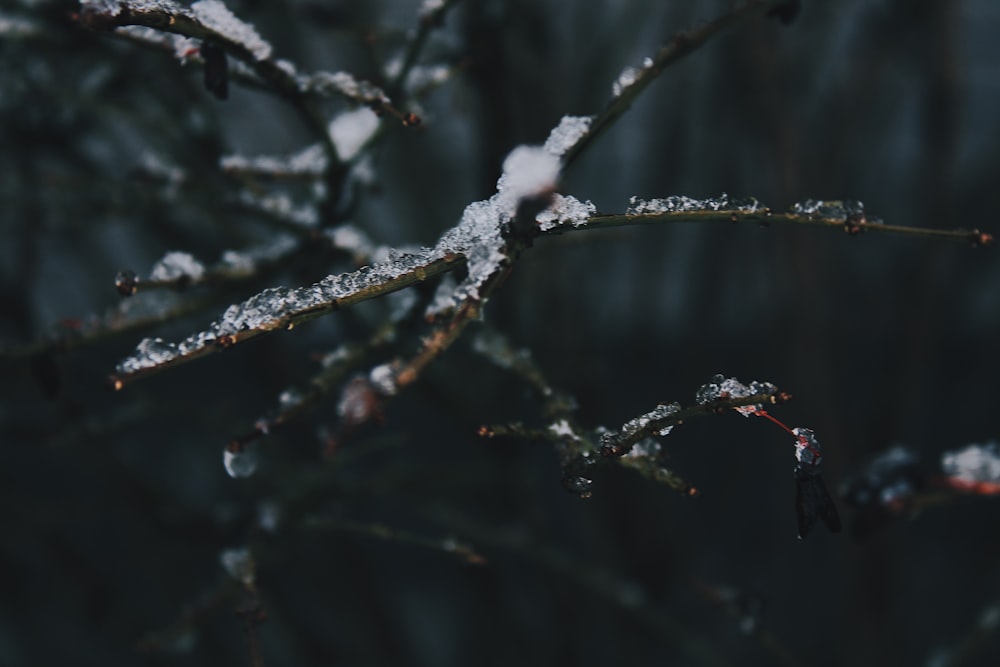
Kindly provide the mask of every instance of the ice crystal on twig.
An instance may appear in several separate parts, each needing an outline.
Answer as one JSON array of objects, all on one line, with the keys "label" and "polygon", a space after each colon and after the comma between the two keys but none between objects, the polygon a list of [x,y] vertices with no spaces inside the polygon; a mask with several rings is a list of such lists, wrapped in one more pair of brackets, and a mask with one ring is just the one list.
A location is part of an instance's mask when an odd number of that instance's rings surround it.
[{"label": "ice crystal on twig", "polygon": [[300,91],[327,96],[334,95],[341,95],[365,104],[388,104],[390,100],[380,88],[366,81],[360,81],[347,72],[322,72],[299,76],[298,81]]},{"label": "ice crystal on twig", "polygon": [[543,146],[544,150],[557,157],[561,157],[582,139],[589,130],[594,116],[567,116],[562,117],[559,124],[551,131]]},{"label": "ice crystal on twig", "polygon": [[225,172],[259,174],[272,177],[318,176],[326,171],[328,164],[328,159],[322,145],[317,143],[306,147],[300,151],[286,157],[282,156],[264,156],[246,157],[238,155],[223,156],[220,160],[220,168]]},{"label": "ice crystal on twig", "polygon": [[237,202],[244,207],[265,213],[274,220],[285,223],[292,227],[313,228],[319,225],[319,213],[314,205],[310,204],[297,205],[287,193],[279,193],[261,196],[248,191],[241,191],[237,198]]},{"label": "ice crystal on twig", "polygon": [[654,61],[649,57],[645,58],[641,69],[629,66],[624,69],[612,85],[612,93],[614,97],[620,97],[627,89],[633,85],[645,69],[653,68]]},{"label": "ice crystal on twig", "polygon": [[765,211],[765,207],[755,198],[733,199],[723,192],[719,197],[703,199],[699,199],[678,195],[663,198],[647,200],[634,196],[630,198],[630,204],[627,210],[627,215],[638,215],[672,213],[709,212],[730,211],[744,213],[756,213]]},{"label": "ice crystal on twig", "polygon": [[183,280],[189,283],[195,283],[201,280],[205,273],[205,267],[189,253],[175,251],[168,253],[155,264],[150,274],[150,281],[176,281]]},{"label": "ice crystal on twig", "polygon": [[554,194],[550,206],[537,214],[535,219],[541,231],[549,231],[561,226],[569,226],[576,227],[586,224],[590,216],[596,215],[596,207],[591,201],[583,202],[571,196]]},{"label": "ice crystal on twig", "polygon": [[255,446],[252,444],[246,446],[234,444],[224,448],[223,455],[223,463],[226,471],[229,476],[235,479],[247,478],[253,475],[257,468],[258,464],[258,460]]},{"label": "ice crystal on twig", "polygon": [[[696,393],[696,402],[701,405],[707,404],[717,401],[732,398],[743,398],[758,395],[774,395],[777,391],[777,387],[771,383],[753,380],[748,386],[733,378],[727,378],[721,374],[716,374],[709,383],[701,386]],[[733,406],[735,410],[746,417],[754,414],[762,408],[762,403],[743,406]]]},{"label": "ice crystal on twig", "polygon": [[192,16],[206,27],[247,49],[257,61],[269,59],[272,51],[271,45],[260,37],[252,25],[242,21],[235,16],[231,12],[221,0],[201,0],[191,5]]},{"label": "ice crystal on twig", "polygon": [[949,483],[953,486],[983,493],[1000,493],[1000,445],[993,440],[982,444],[971,444],[960,449],[944,452],[941,457],[941,467]]},{"label": "ice crystal on twig", "polygon": [[855,200],[822,200],[806,199],[792,205],[789,209],[791,213],[812,218],[818,218],[857,224],[880,224],[882,220],[870,216],[866,216],[863,203]]},{"label": "ice crystal on twig", "polygon": [[628,421],[617,431],[606,431],[600,435],[600,450],[603,456],[620,456],[628,453],[638,440],[647,435],[657,434],[663,436],[669,434],[672,428],[673,423],[666,423],[669,419],[681,411],[681,405],[675,402],[668,404],[658,404],[652,411],[638,416]]}]

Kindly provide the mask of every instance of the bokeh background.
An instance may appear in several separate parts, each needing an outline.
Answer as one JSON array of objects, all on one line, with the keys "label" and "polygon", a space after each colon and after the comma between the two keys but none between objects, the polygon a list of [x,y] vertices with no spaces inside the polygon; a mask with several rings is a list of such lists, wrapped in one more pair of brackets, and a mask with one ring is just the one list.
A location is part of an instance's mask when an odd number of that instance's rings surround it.
[{"label": "bokeh background", "polygon": [[[270,229],[230,204],[236,186],[217,169],[220,155],[292,153],[313,140],[297,118],[277,99],[234,85],[223,103],[202,89],[199,69],[105,34],[87,33],[73,21],[73,1],[6,0],[0,13],[0,254],[3,352],[0,415],[0,665],[235,664],[249,660],[245,627],[233,610],[245,602],[219,565],[220,552],[250,544],[257,558],[259,597],[269,619],[258,627],[259,654],[265,665],[665,664],[680,665],[994,665],[1000,658],[1000,500],[950,497],[890,522],[864,539],[817,530],[796,540],[790,440],[766,422],[728,415],[686,423],[663,442],[677,471],[702,491],[691,500],[613,465],[597,471],[592,499],[580,500],[561,489],[558,456],[547,444],[475,437],[479,425],[516,419],[542,426],[538,396],[459,343],[418,384],[386,406],[383,423],[355,434],[329,461],[321,457],[323,428],[336,428],[336,398],[261,443],[258,474],[233,481],[220,464],[223,445],[270,409],[283,389],[310,376],[317,355],[367,333],[385,310],[379,303],[266,338],[111,392],[105,378],[144,334],[177,340],[263,286],[308,284],[341,267],[322,256],[295,262],[259,285],[241,285],[187,318],[59,353],[23,358],[15,350],[118,303],[112,277],[123,267],[143,273],[168,250],[183,250],[211,263],[227,249],[266,239]],[[995,250],[952,241],[777,226],[667,224],[539,239],[486,309],[487,321],[530,350],[553,384],[576,395],[584,424],[615,426],[663,401],[689,402],[714,372],[773,382],[796,398],[773,412],[785,422],[814,429],[826,447],[826,479],[834,490],[873,455],[897,443],[911,446],[932,469],[941,452],[999,437],[996,341],[1000,332],[1000,267]],[[608,212],[623,212],[630,197],[754,195],[777,210],[803,198],[857,199],[888,223],[996,231],[996,186],[1000,168],[1000,8],[987,0],[808,0],[791,26],[760,18],[736,27],[667,71],[566,175],[562,189]],[[421,100],[421,129],[392,128],[372,156],[378,180],[358,194],[352,221],[380,243],[429,244],[458,220],[465,205],[491,195],[504,155],[519,143],[541,143],[563,114],[594,114],[606,105],[614,79],[676,33],[725,11],[728,2],[478,0],[459,3],[432,37],[421,62],[449,64],[455,76]],[[226,2],[301,69],[345,70],[375,81],[417,25],[419,2]],[[142,175],[150,155],[188,174],[178,189]],[[448,540],[473,548],[486,563],[468,563]],[[259,527],[278,512],[274,531]]]}]

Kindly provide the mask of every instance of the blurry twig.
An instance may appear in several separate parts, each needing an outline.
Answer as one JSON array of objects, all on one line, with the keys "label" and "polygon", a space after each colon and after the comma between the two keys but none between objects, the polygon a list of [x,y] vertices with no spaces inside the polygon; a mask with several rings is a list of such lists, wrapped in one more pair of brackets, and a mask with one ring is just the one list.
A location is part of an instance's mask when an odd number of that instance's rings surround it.
[{"label": "blurry twig", "polygon": [[388,85],[388,93],[391,99],[400,97],[405,88],[406,81],[416,62],[432,30],[442,25],[448,12],[459,0],[443,0],[439,5],[430,10],[421,13],[419,26],[416,35],[409,43],[399,71]]},{"label": "blurry twig", "polygon": [[606,108],[593,119],[589,130],[583,138],[567,151],[564,160],[564,166],[568,167],[605,131],[622,115],[627,111],[635,100],[665,68],[700,48],[704,43],[730,26],[755,15],[762,15],[788,4],[788,0],[747,0],[729,11],[697,28],[676,35],[659,50],[648,66],[636,72],[634,80],[609,102]]},{"label": "blurry twig", "polygon": [[512,552],[574,583],[620,608],[658,639],[679,648],[695,664],[722,666],[731,663],[708,641],[698,636],[696,632],[665,612],[650,600],[640,584],[608,569],[586,562],[574,554],[539,543],[519,529],[487,526],[449,506],[433,508],[430,517],[448,528],[467,536],[476,543]]},{"label": "blurry twig", "polygon": [[381,540],[403,543],[441,552],[458,558],[465,563],[476,565],[487,564],[487,559],[471,546],[451,538],[436,539],[421,536],[411,532],[376,523],[353,521],[325,516],[307,516],[302,523],[302,528],[310,530],[325,530],[356,533]]}]

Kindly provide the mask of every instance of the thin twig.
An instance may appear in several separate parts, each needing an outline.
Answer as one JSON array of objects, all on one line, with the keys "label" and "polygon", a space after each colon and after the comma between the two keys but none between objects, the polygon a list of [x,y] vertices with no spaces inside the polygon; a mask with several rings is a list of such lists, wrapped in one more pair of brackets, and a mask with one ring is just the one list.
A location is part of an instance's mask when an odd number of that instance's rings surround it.
[{"label": "thin twig", "polygon": [[977,229],[948,229],[912,227],[868,222],[837,217],[824,217],[791,213],[775,213],[763,208],[757,211],[725,210],[674,211],[658,213],[626,214],[603,214],[589,217],[579,225],[560,225],[539,233],[543,236],[557,235],[578,230],[593,229],[602,229],[653,224],[676,223],[750,222],[763,225],[780,224],[815,226],[842,230],[851,235],[866,232],[877,232],[921,237],[942,238],[964,241],[977,245],[991,245],[994,237]]},{"label": "thin twig", "polygon": [[324,516],[322,517],[305,517],[302,528],[309,530],[325,530],[354,533],[382,540],[412,545],[444,553],[457,558],[468,564],[483,565],[488,560],[472,547],[467,544],[451,538],[438,539],[425,537],[409,531],[388,526],[380,523],[360,522]]},{"label": "thin twig", "polygon": [[[452,253],[417,264],[405,272],[364,285],[342,296],[322,299],[305,298],[300,306],[290,303],[288,299],[275,299],[281,303],[268,306],[279,310],[271,316],[263,318],[252,327],[221,333],[213,329],[194,334],[181,344],[159,354],[157,360],[145,359],[138,353],[140,364],[132,364],[127,360],[119,365],[119,372],[110,378],[112,386],[120,390],[125,383],[216,352],[268,332],[291,329],[320,316],[375,298],[381,297],[450,270],[465,261],[464,255]],[[364,281],[366,275],[378,269],[366,267],[360,270],[339,276],[343,281],[354,280]],[[259,297],[268,296],[266,292],[243,303],[242,309],[265,306]],[[295,290],[283,290],[286,296],[293,294]]]},{"label": "thin twig", "polygon": [[760,15],[787,3],[787,0],[748,0],[700,27],[676,35],[658,51],[650,66],[638,71],[635,81],[610,101],[605,109],[594,118],[586,135],[566,152],[563,161],[564,167],[568,167],[602,134],[613,125],[616,120],[629,109],[632,103],[665,68],[700,48],[704,43],[730,26],[755,15]]},{"label": "thin twig", "polygon": [[409,44],[399,71],[389,84],[387,88],[388,94],[391,99],[400,98],[405,88],[407,78],[414,66],[431,32],[437,27],[441,26],[448,11],[456,4],[459,0],[445,0],[439,6],[429,12],[421,14],[419,26],[416,34]]}]

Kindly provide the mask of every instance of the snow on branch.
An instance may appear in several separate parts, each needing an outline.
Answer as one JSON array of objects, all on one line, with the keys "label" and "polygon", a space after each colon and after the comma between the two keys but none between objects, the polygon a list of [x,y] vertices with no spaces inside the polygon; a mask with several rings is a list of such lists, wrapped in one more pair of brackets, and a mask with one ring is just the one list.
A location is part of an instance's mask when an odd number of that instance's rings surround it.
[{"label": "snow on branch", "polygon": [[852,236],[871,231],[905,235],[951,239],[968,242],[975,246],[990,245],[994,240],[992,235],[976,229],[951,229],[911,227],[884,223],[882,219],[867,213],[862,202],[854,200],[819,200],[809,199],[793,204],[786,213],[776,212],[753,197],[733,198],[724,193],[717,197],[702,199],[676,195],[657,199],[643,199],[633,196],[624,214],[598,214],[589,204],[583,205],[571,198],[556,199],[551,206],[536,217],[541,235],[555,235],[570,231],[665,223],[751,222],[765,227],[774,224],[806,225],[839,229]]},{"label": "snow on branch", "polygon": [[630,107],[633,101],[669,66],[700,48],[706,42],[734,24],[756,15],[770,15],[787,7],[790,0],[746,0],[729,11],[694,29],[676,34],[652,57],[647,57],[640,68],[627,67],[612,85],[612,97],[604,110],[596,116],[586,134],[566,153],[564,161],[566,166],[572,164],[593,141],[614,124]]},{"label": "snow on branch", "polygon": [[[277,93],[294,99],[304,95],[313,95],[321,97],[338,96],[381,110],[387,110],[404,120],[408,115],[394,110],[388,97],[379,87],[364,81],[359,81],[347,72],[319,72],[312,74],[299,74],[291,61],[272,59],[272,46],[258,34],[254,26],[237,18],[221,0],[200,0],[188,8],[172,0],[81,0],[80,23],[89,28],[99,30],[122,30],[131,38],[156,44],[168,48],[183,62],[191,60],[207,65],[209,61],[201,46],[209,44],[246,63],[257,78]],[[147,31],[137,30],[134,25],[180,36],[160,39]]]},{"label": "snow on branch", "polygon": [[356,303],[393,292],[452,268],[464,259],[460,254],[426,251],[418,254],[395,253],[383,262],[351,272],[332,275],[310,286],[295,288],[276,287],[267,289],[239,304],[232,305],[204,331],[196,332],[178,343],[169,343],[157,338],[148,338],[139,343],[134,353],[120,362],[111,380],[114,387],[119,390],[126,381],[162,368],[200,357],[269,331],[289,329],[319,316]]}]

